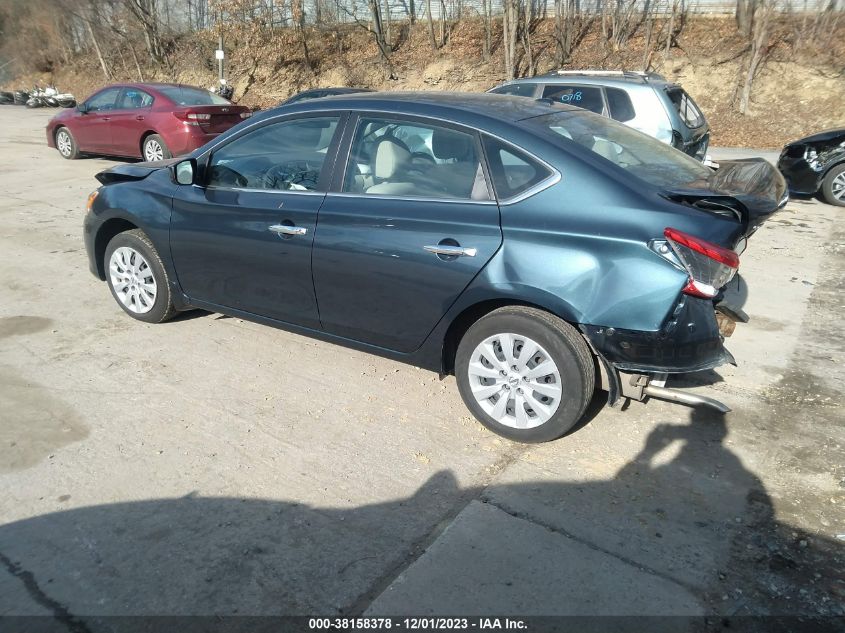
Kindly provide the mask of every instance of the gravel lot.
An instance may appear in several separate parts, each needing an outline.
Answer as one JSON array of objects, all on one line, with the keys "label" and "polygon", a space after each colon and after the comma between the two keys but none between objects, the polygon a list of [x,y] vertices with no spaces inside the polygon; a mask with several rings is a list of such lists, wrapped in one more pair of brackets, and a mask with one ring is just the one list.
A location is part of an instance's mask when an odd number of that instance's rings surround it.
[{"label": "gravel lot", "polygon": [[89,274],[81,233],[86,195],[95,187],[94,174],[116,163],[96,157],[67,162],[45,144],[43,128],[52,112],[0,106],[0,446],[0,615],[45,614],[98,631],[96,616],[134,614],[287,614],[434,613],[684,615],[843,614],[845,526],[845,433],[843,429],[845,218],[842,210],[811,200],[793,201],[752,238],[740,269],[749,289],[745,309],[752,318],[727,343],[740,365],[669,382],[725,401],[734,411],[725,417],[656,401],[610,410],[597,397],[586,425],[558,442],[528,447],[501,440],[469,418],[452,379],[238,319],[196,311],[156,327],[133,321],[113,302],[106,285]]}]

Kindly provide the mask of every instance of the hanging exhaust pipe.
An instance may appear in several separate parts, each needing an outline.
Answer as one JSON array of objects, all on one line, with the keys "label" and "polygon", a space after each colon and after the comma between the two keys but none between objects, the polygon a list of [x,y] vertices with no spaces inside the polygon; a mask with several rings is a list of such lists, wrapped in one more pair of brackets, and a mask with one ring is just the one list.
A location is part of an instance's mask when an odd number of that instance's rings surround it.
[{"label": "hanging exhaust pipe", "polygon": [[655,385],[649,384],[642,388],[642,393],[650,397],[679,403],[691,406],[708,406],[722,413],[727,413],[731,411],[730,407],[719,401],[708,397],[690,393],[683,392]]}]

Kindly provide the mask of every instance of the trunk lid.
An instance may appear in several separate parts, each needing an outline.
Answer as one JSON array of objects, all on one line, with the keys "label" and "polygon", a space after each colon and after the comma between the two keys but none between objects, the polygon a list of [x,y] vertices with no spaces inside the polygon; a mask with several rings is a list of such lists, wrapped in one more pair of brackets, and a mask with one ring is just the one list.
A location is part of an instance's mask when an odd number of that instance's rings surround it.
[{"label": "trunk lid", "polygon": [[[243,120],[242,113],[252,112],[248,107],[230,104],[228,105],[199,105],[183,106],[174,111],[174,115],[187,123],[200,127],[205,133],[216,134],[224,132]],[[189,115],[199,115],[193,117]]]},{"label": "trunk lid", "polygon": [[774,213],[785,205],[788,200],[788,192],[786,182],[778,170],[762,158],[719,161],[720,167],[706,180],[700,180],[666,191],[665,196],[674,201],[689,205],[704,211],[720,215],[734,217],[743,225],[743,237],[747,237],[754,233],[760,225]]}]

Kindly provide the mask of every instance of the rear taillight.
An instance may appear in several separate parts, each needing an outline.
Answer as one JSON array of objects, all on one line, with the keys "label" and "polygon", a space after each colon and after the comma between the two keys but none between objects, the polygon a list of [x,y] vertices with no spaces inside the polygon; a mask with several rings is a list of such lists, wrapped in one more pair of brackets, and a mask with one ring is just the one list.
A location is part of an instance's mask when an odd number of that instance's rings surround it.
[{"label": "rear taillight", "polygon": [[689,273],[689,280],[683,292],[689,295],[706,298],[712,298],[717,294],[719,289],[728,283],[737,271],[739,264],[739,257],[736,252],[672,228],[666,228],[663,233],[674,253]]},{"label": "rear taillight", "polygon": [[183,121],[187,125],[199,125],[203,123],[208,123],[211,119],[211,114],[186,111],[188,112],[173,112],[174,116]]}]

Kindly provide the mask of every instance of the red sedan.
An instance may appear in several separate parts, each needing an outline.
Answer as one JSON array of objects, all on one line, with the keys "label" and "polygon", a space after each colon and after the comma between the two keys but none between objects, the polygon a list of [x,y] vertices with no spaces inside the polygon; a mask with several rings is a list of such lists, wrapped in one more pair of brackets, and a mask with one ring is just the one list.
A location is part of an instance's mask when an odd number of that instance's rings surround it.
[{"label": "red sedan", "polygon": [[65,159],[73,159],[84,153],[142,158],[148,161],[160,160],[189,153],[251,115],[249,108],[236,105],[217,95],[201,88],[175,84],[149,83],[135,83],[108,86],[95,93],[75,108],[63,111],[51,119],[46,129],[48,146],[56,148]]}]

